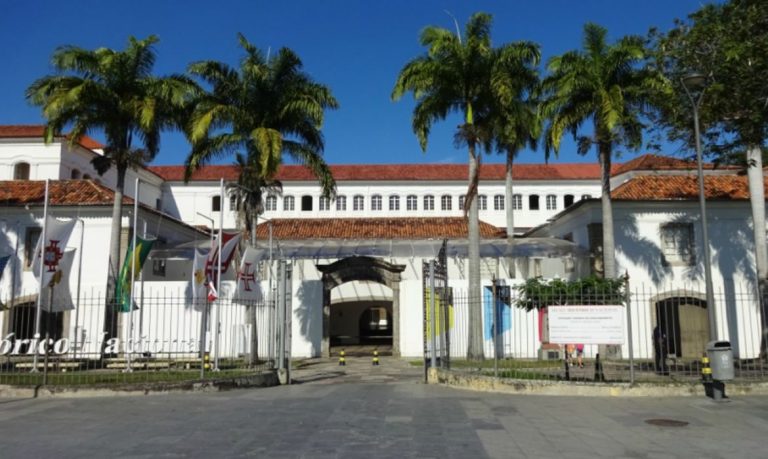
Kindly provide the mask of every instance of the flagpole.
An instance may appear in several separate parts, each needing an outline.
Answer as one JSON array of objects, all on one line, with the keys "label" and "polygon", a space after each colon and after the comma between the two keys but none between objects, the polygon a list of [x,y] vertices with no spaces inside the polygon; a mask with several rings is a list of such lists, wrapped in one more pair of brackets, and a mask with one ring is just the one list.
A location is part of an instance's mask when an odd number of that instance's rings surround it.
[{"label": "flagpole", "polygon": [[74,333],[74,345],[73,349],[74,355],[74,359],[77,359],[78,339],[78,325],[79,317],[80,295],[81,287],[82,265],[82,258],[84,239],[84,220],[78,219],[81,224],[81,234],[78,258],[78,277],[76,291],[76,305]]},{"label": "flagpole", "polygon": [[131,341],[133,337],[133,320],[134,298],[134,288],[136,265],[135,267],[136,257],[137,229],[139,195],[139,178],[135,178],[134,197],[134,205],[132,235],[132,245],[130,265],[131,273],[129,306],[128,337],[125,342],[126,360],[126,367],[125,372],[132,372],[131,363]]},{"label": "flagpole", "polygon": [[[37,347],[37,341],[40,337],[41,307],[41,301],[43,294],[43,280],[44,258],[46,238],[49,190],[49,179],[46,179],[45,184],[43,221],[41,237],[39,244],[40,248],[39,283],[39,290],[36,307],[35,322],[35,332],[33,337]],[[38,360],[38,348],[34,352],[32,372],[38,372],[37,366]],[[37,252],[34,256],[38,256]]]},{"label": "flagpole", "polygon": [[215,328],[214,333],[214,366],[213,371],[219,371],[219,355],[220,303],[220,298],[222,297],[221,284],[221,272],[223,236],[224,183],[223,176],[220,180],[220,210],[218,247],[217,286],[217,293],[218,297],[216,301],[215,318],[214,324]]}]

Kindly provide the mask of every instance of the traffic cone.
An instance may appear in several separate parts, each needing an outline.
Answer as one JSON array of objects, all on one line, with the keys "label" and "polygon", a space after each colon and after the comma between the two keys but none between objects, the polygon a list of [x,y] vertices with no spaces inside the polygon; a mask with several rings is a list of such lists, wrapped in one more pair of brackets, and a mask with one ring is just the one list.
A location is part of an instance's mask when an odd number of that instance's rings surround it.
[{"label": "traffic cone", "polygon": [[339,362],[339,366],[346,366],[345,353],[342,349],[342,351],[340,351]]},{"label": "traffic cone", "polygon": [[372,365],[375,366],[379,366],[379,362],[378,351],[374,350],[373,352]]}]

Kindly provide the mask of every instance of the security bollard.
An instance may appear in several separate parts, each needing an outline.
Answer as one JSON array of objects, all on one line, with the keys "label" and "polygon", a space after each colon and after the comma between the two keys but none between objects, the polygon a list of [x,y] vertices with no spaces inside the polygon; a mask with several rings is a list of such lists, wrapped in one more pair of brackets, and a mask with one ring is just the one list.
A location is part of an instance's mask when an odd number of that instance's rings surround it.
[{"label": "security bollard", "polygon": [[705,352],[701,359],[701,364],[702,366],[701,371],[702,375],[702,379],[704,383],[712,383],[712,370],[709,364],[710,362],[709,358]]},{"label": "security bollard", "polygon": [[379,362],[378,351],[374,350],[373,352],[372,365],[375,366],[379,366]]},{"label": "security bollard", "polygon": [[345,356],[345,352],[342,350],[339,355],[339,366],[345,366],[346,364]]}]

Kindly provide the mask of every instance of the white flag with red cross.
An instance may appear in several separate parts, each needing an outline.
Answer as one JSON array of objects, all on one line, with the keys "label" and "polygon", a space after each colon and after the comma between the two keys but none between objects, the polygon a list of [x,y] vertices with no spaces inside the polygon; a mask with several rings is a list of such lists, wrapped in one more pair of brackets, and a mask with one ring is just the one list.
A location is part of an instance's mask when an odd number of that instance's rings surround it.
[{"label": "white flag with red cross", "polygon": [[252,247],[246,247],[237,274],[237,285],[236,294],[234,300],[249,301],[261,299],[261,294],[257,272],[258,270],[258,262],[257,251]]},{"label": "white flag with red cross", "polygon": [[[219,256],[219,237],[222,237],[221,275],[226,273],[230,264],[241,237],[239,232],[230,233],[226,232],[221,232],[214,240],[206,261],[206,276],[210,283],[215,286],[217,284]],[[217,296],[214,289],[214,296]]]},{"label": "white flag with red cross", "polygon": [[46,220],[45,229],[45,242],[42,237],[38,241],[35,251],[32,267],[33,273],[38,282],[40,281],[40,267],[41,261],[43,266],[42,280],[42,284],[44,288],[49,285],[53,277],[59,269],[67,245],[72,232],[76,223],[74,219],[62,221],[48,215]]}]

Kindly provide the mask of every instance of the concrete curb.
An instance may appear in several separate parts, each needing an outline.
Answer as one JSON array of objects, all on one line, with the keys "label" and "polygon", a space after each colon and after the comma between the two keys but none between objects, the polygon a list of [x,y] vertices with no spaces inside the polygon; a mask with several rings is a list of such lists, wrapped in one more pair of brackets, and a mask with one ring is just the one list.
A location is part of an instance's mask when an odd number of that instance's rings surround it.
[{"label": "concrete curb", "polygon": [[[601,383],[511,379],[461,373],[431,368],[428,373],[428,383],[477,391],[502,393],[560,396],[634,397],[662,397],[705,396],[705,390],[702,384],[679,383],[661,384],[637,383],[631,387],[628,383]],[[757,382],[753,383],[727,383],[726,392],[727,396],[748,395],[768,395],[768,382]]]},{"label": "concrete curb", "polygon": [[142,384],[108,385],[49,386],[22,386],[0,385],[0,398],[68,398],[91,397],[104,397],[154,395],[174,393],[217,392],[240,388],[270,387],[280,385],[276,372],[269,372],[253,375],[200,381],[162,382]]}]

